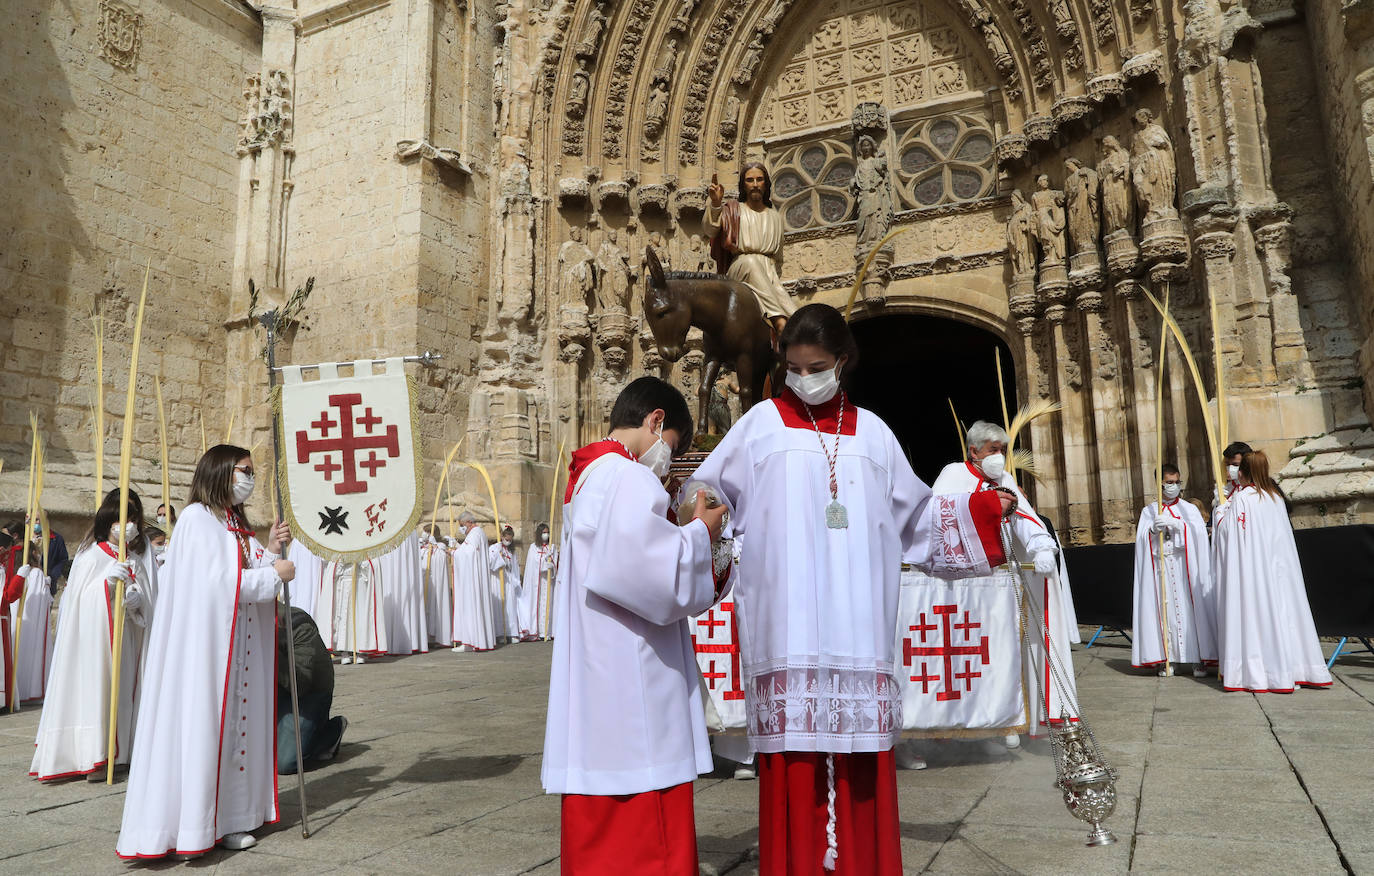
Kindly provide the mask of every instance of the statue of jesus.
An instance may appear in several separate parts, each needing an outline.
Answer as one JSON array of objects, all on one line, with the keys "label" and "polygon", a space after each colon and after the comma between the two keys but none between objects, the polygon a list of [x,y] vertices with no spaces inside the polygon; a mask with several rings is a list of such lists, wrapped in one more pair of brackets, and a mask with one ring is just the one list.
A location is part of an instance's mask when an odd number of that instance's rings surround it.
[{"label": "statue of jesus", "polygon": [[771,178],[761,162],[746,162],[740,172],[739,189],[743,201],[724,198],[724,190],[714,173],[708,190],[709,200],[703,221],[705,229],[713,234],[711,249],[719,272],[749,285],[757,298],[764,316],[773,328],[775,342],[795,308],[780,281],[782,264],[783,228],[782,217],[771,201]]}]

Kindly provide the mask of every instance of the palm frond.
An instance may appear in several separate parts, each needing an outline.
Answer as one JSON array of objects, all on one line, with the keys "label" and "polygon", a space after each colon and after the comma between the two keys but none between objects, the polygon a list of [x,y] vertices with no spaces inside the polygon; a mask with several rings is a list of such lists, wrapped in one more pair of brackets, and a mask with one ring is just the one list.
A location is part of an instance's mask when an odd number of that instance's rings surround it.
[{"label": "palm frond", "polygon": [[1008,447],[1014,447],[1019,434],[1029,423],[1040,417],[1062,411],[1062,405],[1058,402],[1045,399],[1037,399],[1018,409],[1008,428]]},{"label": "palm frond", "polygon": [[1011,451],[1010,469],[1018,473],[1024,473],[1037,480],[1042,480],[1042,474],[1037,466],[1034,454],[1029,450],[1022,448],[1016,448]]}]

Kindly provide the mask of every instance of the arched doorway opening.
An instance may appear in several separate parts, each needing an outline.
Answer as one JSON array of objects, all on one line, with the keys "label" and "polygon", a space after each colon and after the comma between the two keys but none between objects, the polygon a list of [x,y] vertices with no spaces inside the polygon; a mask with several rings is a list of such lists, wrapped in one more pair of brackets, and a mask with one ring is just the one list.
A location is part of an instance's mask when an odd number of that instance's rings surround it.
[{"label": "arched doorway opening", "polygon": [[1000,349],[1007,410],[1013,413],[1017,409],[1014,359],[1007,344],[990,331],[959,321],[927,315],[895,314],[859,321],[851,326],[860,352],[860,362],[850,382],[850,394],[856,404],[874,412],[890,426],[919,476],[929,485],[945,465],[960,458],[962,435],[956,443],[956,431],[948,400],[952,401],[965,427],[980,419],[1002,423],[994,351]]}]

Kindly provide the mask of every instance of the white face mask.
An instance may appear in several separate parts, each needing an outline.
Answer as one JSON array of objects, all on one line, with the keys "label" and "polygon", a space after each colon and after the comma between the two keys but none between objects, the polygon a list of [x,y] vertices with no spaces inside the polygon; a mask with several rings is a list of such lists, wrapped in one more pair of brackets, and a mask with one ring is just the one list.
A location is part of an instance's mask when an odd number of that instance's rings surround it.
[{"label": "white face mask", "polygon": [[1177,499],[1181,493],[1181,483],[1165,483],[1161,486],[1164,498],[1169,501]]},{"label": "white face mask", "polygon": [[649,468],[660,481],[666,478],[669,472],[672,458],[672,451],[662,439],[662,426],[660,425],[655,443],[639,457],[639,462]]},{"label": "white face mask", "polygon": [[502,545],[507,548],[511,547],[513,543],[513,539],[502,539]]},{"label": "white face mask", "polygon": [[159,545],[153,545],[153,552],[156,557],[162,557],[165,553],[167,549],[167,544],[161,544]]},{"label": "white face mask", "polygon": [[159,526],[164,526],[167,522],[167,517],[164,513],[164,515],[157,515],[156,521]]},{"label": "white face mask", "polygon": [[983,458],[980,462],[980,466],[984,474],[990,479],[995,481],[1000,479],[1005,470],[1005,456],[1001,453],[995,453]]},{"label": "white face mask", "polygon": [[[133,541],[137,536],[139,531],[137,525],[132,521],[127,521],[125,527],[125,538],[126,544]],[[108,539],[109,543],[113,544],[117,544],[119,539],[119,529],[117,524],[110,528]]]},{"label": "white face mask", "polygon": [[244,473],[236,470],[234,474],[232,493],[235,504],[241,504],[247,501],[253,491],[255,483],[255,478]]},{"label": "white face mask", "polygon": [[1238,481],[1239,469],[1239,465],[1228,465],[1227,467],[1228,479],[1233,482]]},{"label": "white face mask", "polygon": [[542,544],[547,544],[549,541],[549,535],[546,531],[546,533],[541,533],[539,539]]},{"label": "white face mask", "polygon": [[800,400],[809,405],[823,404],[833,398],[839,390],[839,366],[804,376],[795,372],[788,372],[785,379],[786,386],[794,392]]}]

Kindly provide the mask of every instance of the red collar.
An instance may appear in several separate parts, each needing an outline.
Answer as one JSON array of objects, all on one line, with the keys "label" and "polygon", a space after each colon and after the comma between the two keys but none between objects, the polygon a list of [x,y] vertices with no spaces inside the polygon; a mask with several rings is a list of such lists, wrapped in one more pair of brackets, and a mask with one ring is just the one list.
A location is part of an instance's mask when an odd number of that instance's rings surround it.
[{"label": "red collar", "polygon": [[[834,435],[836,428],[841,399],[845,397],[843,390],[832,399],[819,405],[806,406],[789,388],[773,401],[786,427],[807,430],[819,429],[823,435]],[[840,434],[850,436],[856,435],[857,411],[851,400],[846,399],[844,406],[844,420],[840,427]],[[814,428],[812,421],[813,416],[815,420]]]},{"label": "red collar", "polygon": [[965,459],[965,464],[969,471],[978,479],[979,483],[978,491],[985,489],[994,489],[1001,484],[990,479],[971,461]]},{"label": "red collar", "polygon": [[597,459],[607,454],[617,454],[633,461],[635,457],[619,441],[605,439],[575,450],[572,454],[569,466],[569,475],[563,504],[570,502],[576,490],[577,483],[585,470]]}]

